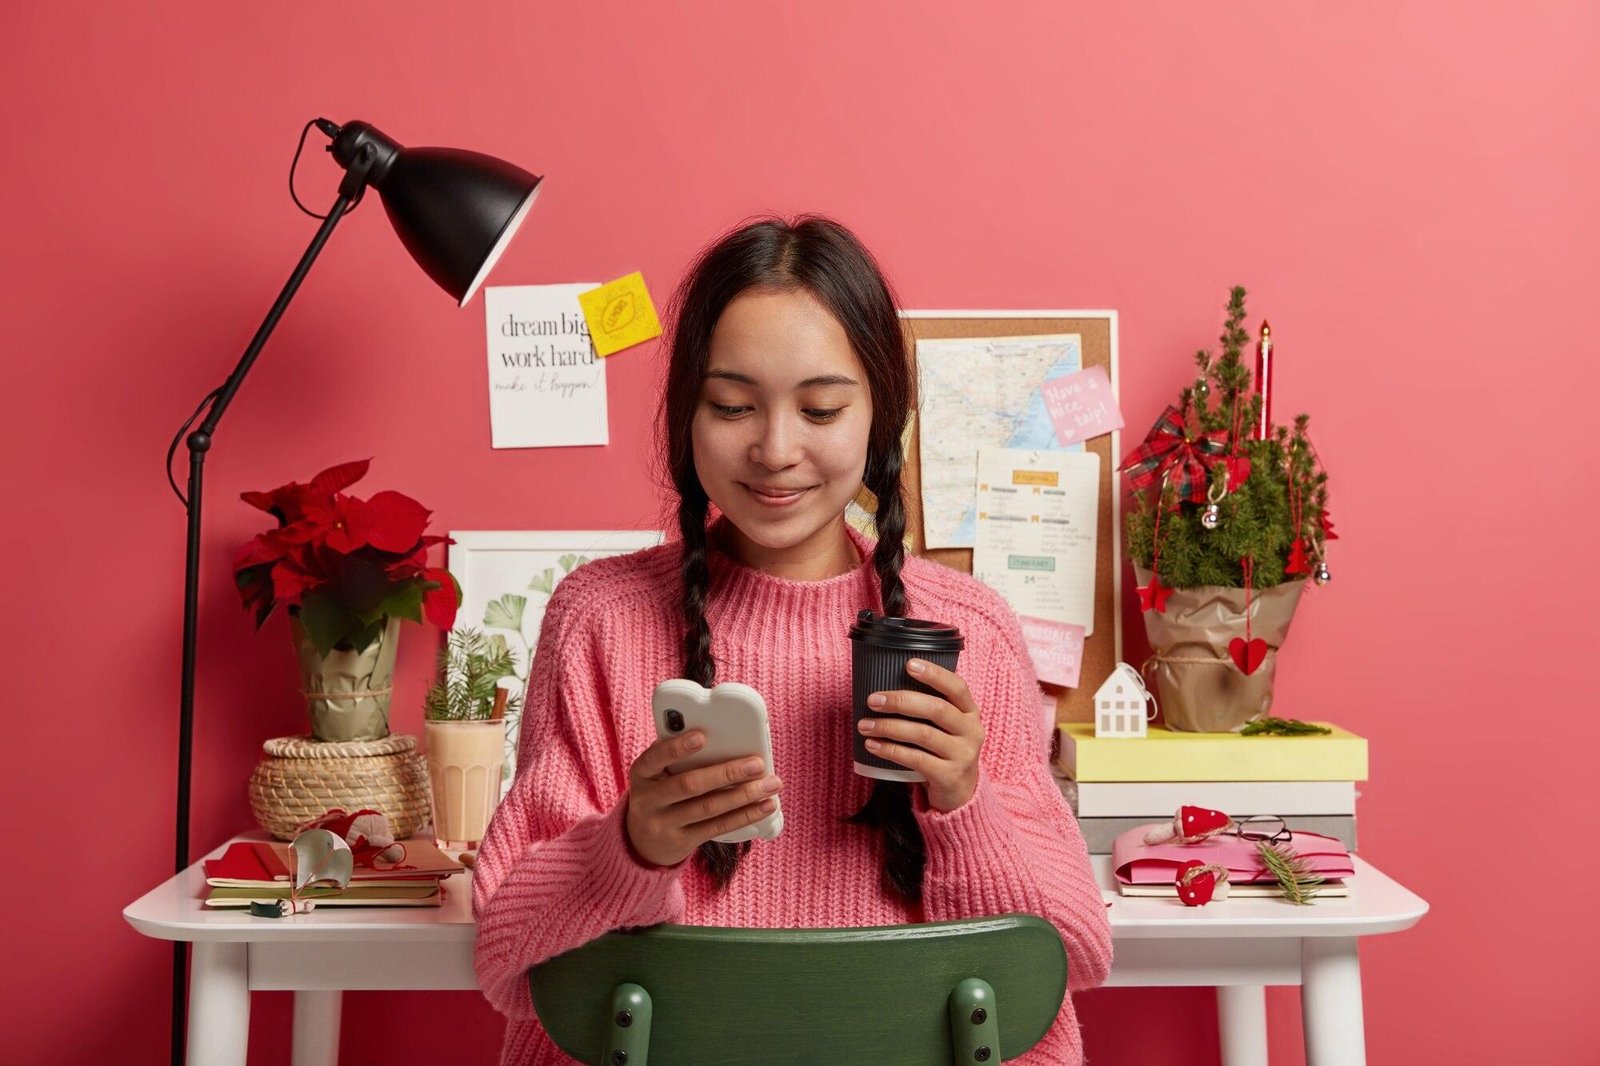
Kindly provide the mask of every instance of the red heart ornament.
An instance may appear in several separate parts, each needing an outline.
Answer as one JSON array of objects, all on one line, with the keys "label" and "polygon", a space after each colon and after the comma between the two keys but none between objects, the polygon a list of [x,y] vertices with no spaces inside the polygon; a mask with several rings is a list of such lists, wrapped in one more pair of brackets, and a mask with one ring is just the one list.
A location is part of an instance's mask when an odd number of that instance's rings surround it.
[{"label": "red heart ornament", "polygon": [[1247,642],[1243,638],[1235,637],[1228,644],[1229,655],[1241,671],[1247,675],[1253,674],[1263,662],[1268,649],[1267,642],[1261,638],[1255,638]]},{"label": "red heart ornament", "polygon": [[1212,900],[1216,886],[1216,875],[1210,872],[1198,873],[1186,876],[1190,870],[1205,866],[1200,860],[1189,860],[1178,867],[1175,878],[1175,884],[1178,897],[1185,906],[1203,906]]}]

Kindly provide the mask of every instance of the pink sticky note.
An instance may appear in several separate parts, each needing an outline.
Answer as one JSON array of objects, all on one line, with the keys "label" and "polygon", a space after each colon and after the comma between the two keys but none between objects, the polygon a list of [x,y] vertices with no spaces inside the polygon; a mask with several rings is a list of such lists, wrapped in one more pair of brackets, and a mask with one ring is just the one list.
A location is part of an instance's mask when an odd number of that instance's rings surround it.
[{"label": "pink sticky note", "polygon": [[1104,367],[1094,366],[1079,372],[1044,382],[1042,392],[1059,444],[1066,445],[1089,439],[1123,427],[1124,421],[1112,392]]},{"label": "pink sticky note", "polygon": [[1065,687],[1076,687],[1079,682],[1082,656],[1086,632],[1083,626],[1026,616],[1018,616],[1040,681]]}]

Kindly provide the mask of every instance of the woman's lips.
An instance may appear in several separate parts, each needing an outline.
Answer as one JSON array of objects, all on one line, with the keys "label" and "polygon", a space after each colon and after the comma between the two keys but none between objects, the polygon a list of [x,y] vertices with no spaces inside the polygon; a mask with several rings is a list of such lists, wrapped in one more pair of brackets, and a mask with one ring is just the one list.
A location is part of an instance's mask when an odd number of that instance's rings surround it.
[{"label": "woman's lips", "polygon": [[810,489],[780,490],[761,489],[747,484],[743,486],[757,502],[766,507],[781,508],[790,506],[797,502]]}]

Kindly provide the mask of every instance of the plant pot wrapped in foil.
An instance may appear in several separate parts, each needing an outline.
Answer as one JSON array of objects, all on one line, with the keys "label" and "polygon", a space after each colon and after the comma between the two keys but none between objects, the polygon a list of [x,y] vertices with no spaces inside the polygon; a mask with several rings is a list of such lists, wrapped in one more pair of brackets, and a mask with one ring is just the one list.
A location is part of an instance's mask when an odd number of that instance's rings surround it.
[{"label": "plant pot wrapped in foil", "polygon": [[313,738],[320,741],[364,741],[380,739],[389,734],[389,714],[400,625],[399,617],[390,617],[377,639],[362,652],[334,650],[323,657],[297,617],[290,620],[298,656],[303,692],[307,700]]},{"label": "plant pot wrapped in foil", "polygon": [[[1251,636],[1266,641],[1265,658],[1254,672],[1246,675],[1229,656],[1229,641],[1245,637],[1245,589],[1206,585],[1172,590],[1164,612],[1142,612],[1152,653],[1143,670],[1148,679],[1153,676],[1163,719],[1169,729],[1198,732],[1234,732],[1270,711],[1277,653],[1284,641],[1306,581],[1296,579],[1250,593]],[[1152,574],[1136,565],[1135,572],[1140,585],[1148,585]]]}]

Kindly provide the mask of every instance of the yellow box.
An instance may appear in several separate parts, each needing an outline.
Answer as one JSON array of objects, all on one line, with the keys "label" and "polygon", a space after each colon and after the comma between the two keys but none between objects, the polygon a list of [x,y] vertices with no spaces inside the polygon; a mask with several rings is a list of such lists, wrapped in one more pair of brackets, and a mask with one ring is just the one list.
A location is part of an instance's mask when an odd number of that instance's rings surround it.
[{"label": "yellow box", "polygon": [[1062,770],[1078,782],[1362,781],[1368,778],[1367,740],[1323,721],[1332,733],[1298,736],[1179,732],[1152,725],[1146,737],[1095,737],[1092,723],[1059,723],[1059,764]]}]

